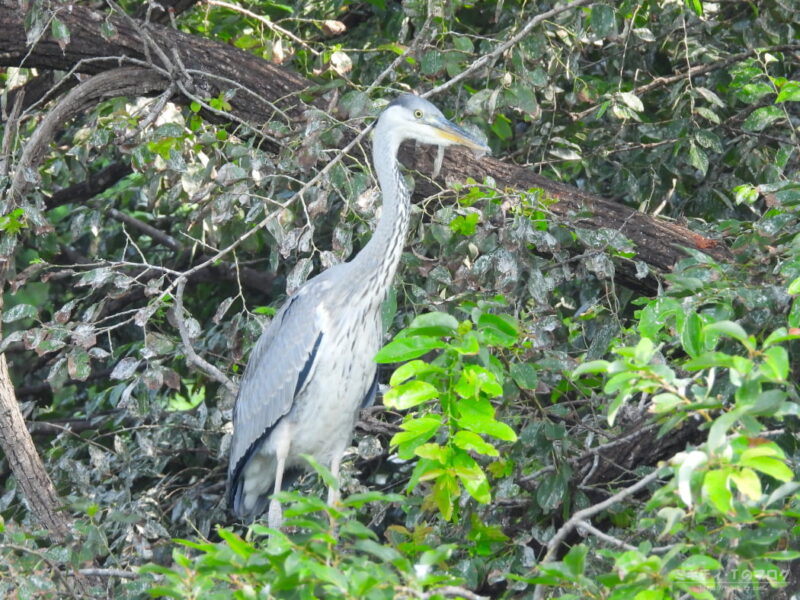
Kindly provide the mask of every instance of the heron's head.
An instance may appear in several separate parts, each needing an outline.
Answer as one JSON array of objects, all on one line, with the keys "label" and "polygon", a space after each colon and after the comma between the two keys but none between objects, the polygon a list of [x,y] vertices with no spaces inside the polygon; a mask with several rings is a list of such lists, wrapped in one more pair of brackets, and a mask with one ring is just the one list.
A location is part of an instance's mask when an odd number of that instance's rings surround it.
[{"label": "heron's head", "polygon": [[488,152],[489,149],[485,142],[446,119],[439,109],[425,99],[409,94],[404,94],[392,101],[380,116],[378,126],[395,135],[399,142],[411,139],[425,143],[441,146],[461,145],[479,152]]}]

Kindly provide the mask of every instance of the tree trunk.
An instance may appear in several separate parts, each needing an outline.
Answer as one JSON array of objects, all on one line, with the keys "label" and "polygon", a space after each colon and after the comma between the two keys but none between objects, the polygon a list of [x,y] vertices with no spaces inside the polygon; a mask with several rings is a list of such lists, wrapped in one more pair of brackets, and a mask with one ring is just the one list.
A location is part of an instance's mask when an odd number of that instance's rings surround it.
[{"label": "tree trunk", "polygon": [[[71,522],[67,514],[59,510],[60,503],[54,486],[45,469],[25,422],[15,395],[7,365],[5,354],[0,353],[0,446],[5,454],[20,489],[36,519],[47,529],[53,539],[57,541],[64,541],[71,530]],[[2,291],[5,283],[5,270],[0,261],[0,323],[2,323],[3,301]],[[0,340],[3,332],[0,328]]]}]

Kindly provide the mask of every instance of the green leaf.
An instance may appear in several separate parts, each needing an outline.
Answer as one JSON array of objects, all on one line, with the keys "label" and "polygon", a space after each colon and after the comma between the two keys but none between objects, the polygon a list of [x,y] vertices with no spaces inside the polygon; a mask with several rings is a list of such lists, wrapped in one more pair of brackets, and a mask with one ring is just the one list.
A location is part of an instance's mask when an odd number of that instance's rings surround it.
[{"label": "green leaf", "polygon": [[491,496],[490,487],[486,476],[484,472],[474,459],[465,452],[459,452],[454,456],[452,469],[457,476],[468,493],[478,502],[485,504],[491,502]]},{"label": "green leaf", "polygon": [[789,294],[796,295],[800,294],[800,277],[798,277],[792,281],[788,287],[787,291]]},{"label": "green leaf", "polygon": [[476,453],[494,457],[499,456],[498,450],[491,444],[485,441],[476,433],[469,431],[461,430],[456,433],[452,439],[454,445],[464,450],[478,452]]},{"label": "green leaf", "polygon": [[634,348],[634,356],[635,362],[639,365],[645,365],[649,364],[655,355],[657,348],[653,341],[649,338],[645,337],[640,339]]},{"label": "green leaf", "polygon": [[731,479],[735,484],[739,491],[753,501],[758,501],[762,495],[762,488],[760,480],[757,474],[752,469],[744,468],[738,471],[734,471],[731,475]]},{"label": "green leaf", "polygon": [[682,398],[673,393],[662,393],[652,397],[652,406],[650,411],[656,414],[661,414],[673,411],[677,407],[685,402]]},{"label": "green leaf", "polygon": [[690,556],[680,564],[679,568],[683,570],[697,570],[710,571],[722,569],[721,563],[716,559],[710,556],[702,554],[696,554],[691,556]]},{"label": "green leaf", "polygon": [[437,479],[432,490],[432,495],[443,518],[448,521],[452,519],[454,507],[454,501],[458,498],[459,492],[459,488],[456,480],[452,475],[444,474]]},{"label": "green leaf", "polygon": [[781,448],[773,442],[768,442],[766,443],[762,443],[748,448],[743,451],[740,458],[747,459],[754,457],[763,457],[763,456],[783,459],[785,456]]},{"label": "green leaf", "polygon": [[723,414],[716,418],[710,427],[707,444],[710,452],[714,453],[723,446],[727,439],[727,432],[746,412],[746,407],[742,406],[737,406],[728,412]]},{"label": "green leaf", "polygon": [[701,354],[705,348],[705,337],[703,334],[703,320],[696,312],[690,312],[684,321],[681,333],[681,344],[688,354],[693,358]]},{"label": "green leaf", "polygon": [[780,89],[780,91],[774,103],[780,103],[790,101],[800,101],[800,82],[794,81],[787,81]]},{"label": "green leaf", "polygon": [[536,389],[538,382],[538,374],[534,366],[529,363],[512,363],[510,366],[510,373],[513,380],[521,389],[532,390]]},{"label": "green leaf", "polygon": [[419,446],[415,449],[414,454],[420,457],[442,465],[446,465],[450,462],[450,458],[453,452],[451,448],[442,446],[435,443],[427,443]]},{"label": "green leaf", "polygon": [[381,349],[375,356],[375,361],[379,363],[387,363],[407,361],[421,356],[433,350],[445,347],[445,343],[436,338],[427,336],[415,336],[411,337],[398,338],[390,342]]},{"label": "green leaf", "polygon": [[394,387],[399,385],[410,378],[431,373],[444,373],[445,371],[440,367],[431,364],[422,360],[416,359],[403,364],[394,371],[390,379],[390,385]]},{"label": "green leaf", "polygon": [[686,0],[687,6],[693,10],[697,16],[703,17],[703,5],[701,0]]},{"label": "green leaf", "polygon": [[75,380],[84,381],[90,376],[91,372],[90,357],[88,353],[81,348],[75,348],[69,352],[67,363],[69,376]]},{"label": "green leaf", "polygon": [[423,403],[438,396],[438,390],[431,384],[427,382],[417,380],[413,380],[392,388],[384,394],[384,406],[398,410],[405,410]]},{"label": "green leaf", "polygon": [[723,514],[729,514],[732,510],[732,494],[729,488],[728,483],[731,474],[730,469],[724,469],[706,472],[704,479],[702,489],[703,496],[709,499],[716,509]]},{"label": "green leaf", "polygon": [[588,551],[588,547],[582,544],[577,544],[572,547],[563,559],[564,564],[568,567],[571,573],[576,577],[583,575],[585,568],[585,561]]},{"label": "green leaf", "polygon": [[478,365],[469,364],[464,366],[459,379],[453,389],[461,398],[477,398],[481,393],[485,393],[490,397],[502,396],[502,387],[497,380],[496,376],[490,371]]},{"label": "green leaf", "polygon": [[516,433],[506,424],[496,420],[494,417],[494,411],[488,400],[460,400],[457,405],[460,416],[456,419],[459,426],[465,429],[481,434],[491,435],[491,436],[504,441],[514,442],[517,438]]},{"label": "green leaf", "polygon": [[689,161],[692,166],[701,172],[704,177],[707,172],[709,164],[709,158],[705,151],[692,142],[689,149]]},{"label": "green leaf", "polygon": [[679,496],[686,506],[691,507],[693,503],[691,485],[692,476],[697,468],[709,461],[706,453],[699,450],[694,450],[686,453],[680,453],[683,459],[677,471],[677,478],[678,492]]},{"label": "green leaf", "polygon": [[474,46],[472,42],[468,37],[462,36],[454,36],[452,40],[454,48],[463,52],[468,53],[472,53],[474,50]]},{"label": "green leaf", "polygon": [[28,304],[18,304],[13,306],[8,310],[3,313],[3,323],[11,323],[22,319],[35,318],[38,312],[35,306]]},{"label": "green leaf", "polygon": [[699,129],[694,133],[694,138],[697,143],[704,148],[710,149],[720,153],[724,151],[720,138],[713,132],[709,130]]},{"label": "green leaf", "polygon": [[715,332],[738,340],[749,350],[754,350],[753,343],[748,337],[744,329],[737,323],[726,320],[710,323],[704,327],[704,332]]},{"label": "green leaf", "polygon": [[743,184],[733,188],[735,201],[738,204],[753,205],[758,199],[759,195],[758,188],[749,184]]},{"label": "green leaf", "polygon": [[491,345],[505,347],[509,347],[516,343],[520,333],[517,323],[512,317],[504,315],[498,315],[487,313],[482,313],[478,319],[478,329],[483,334],[485,342]]},{"label": "green leaf", "polygon": [[640,112],[644,111],[644,107],[642,102],[640,98],[634,94],[630,92],[622,92],[618,94],[618,96],[622,103],[636,112]]},{"label": "green leaf", "polygon": [[224,528],[219,528],[217,531],[218,535],[225,541],[230,549],[243,558],[248,558],[255,550],[255,548],[236,534]]},{"label": "green leaf", "polygon": [[721,120],[717,113],[710,109],[706,107],[702,107],[696,106],[694,110],[697,114],[701,116],[710,122],[714,124],[720,124]]},{"label": "green leaf", "polygon": [[453,232],[466,236],[471,236],[475,233],[479,219],[479,213],[475,212],[471,212],[465,215],[458,215],[450,222],[450,227]]},{"label": "green leaf", "polygon": [[663,528],[659,536],[660,539],[677,531],[676,526],[677,524],[680,528],[680,521],[684,519],[687,512],[680,508],[673,506],[667,506],[659,510],[657,514],[658,518],[664,519],[665,523]]},{"label": "green leaf", "polygon": [[448,346],[459,354],[464,355],[475,355],[479,353],[480,349],[480,344],[474,332],[468,332],[463,338],[460,344],[452,343]]},{"label": "green leaf", "polygon": [[421,335],[434,336],[449,336],[456,332],[458,328],[458,320],[451,315],[443,312],[432,312],[416,316],[407,328],[407,332],[417,336]]},{"label": "green leaf", "polygon": [[612,6],[601,3],[595,3],[591,9],[591,28],[598,37],[603,38],[616,34],[617,30],[615,18],[615,12]]},{"label": "green leaf", "polygon": [[547,475],[542,480],[536,490],[536,498],[537,502],[542,509],[546,511],[552,511],[563,503],[566,498],[567,492],[567,479],[565,476],[567,469],[563,469]]},{"label": "green leaf", "polygon": [[741,126],[744,130],[757,132],[761,131],[777,120],[784,118],[785,116],[784,112],[776,106],[772,105],[759,108],[750,113]]},{"label": "green leaf", "polygon": [[65,23],[56,17],[53,17],[51,21],[51,31],[53,39],[57,41],[62,49],[70,42],[70,33],[69,29]]},{"label": "green leaf", "polygon": [[404,460],[410,460],[415,454],[416,448],[425,443],[436,434],[441,426],[441,416],[435,414],[422,417],[416,417],[405,421],[399,426],[403,431],[396,433],[391,439],[390,446],[398,448],[398,456]]},{"label": "green leaf", "polygon": [[581,375],[588,373],[606,373],[611,363],[605,360],[595,360],[587,362],[581,364],[571,372],[571,378],[574,379]]},{"label": "green leaf", "polygon": [[783,550],[781,551],[768,552],[764,554],[764,558],[771,560],[795,560],[800,558],[800,551],[794,550]]},{"label": "green leaf", "polygon": [[[785,327],[780,327],[771,333],[764,341],[762,345],[765,348],[778,343],[800,339],[800,335],[793,333],[789,333]],[[800,281],[800,277],[799,279],[796,281]]]},{"label": "green leaf", "polygon": [[787,380],[789,373],[789,358],[788,353],[784,347],[780,346],[771,346],[763,354],[763,362],[760,366],[760,370],[769,380],[777,382],[783,382]]},{"label": "green leaf", "polygon": [[766,456],[757,456],[748,458],[740,458],[737,464],[743,467],[749,467],[755,470],[770,476],[780,481],[785,482],[791,481],[794,476],[793,471],[779,459]]},{"label": "green leaf", "polygon": [[509,119],[505,115],[498,113],[495,117],[491,127],[492,130],[499,139],[504,140],[510,139],[513,135],[513,131],[511,128]]}]

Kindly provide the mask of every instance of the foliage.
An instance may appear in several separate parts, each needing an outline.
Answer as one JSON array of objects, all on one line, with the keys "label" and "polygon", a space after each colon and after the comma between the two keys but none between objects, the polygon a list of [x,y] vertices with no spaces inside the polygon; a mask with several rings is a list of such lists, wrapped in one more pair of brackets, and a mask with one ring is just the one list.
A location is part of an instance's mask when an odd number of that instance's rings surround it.
[{"label": "foliage", "polygon": [[[210,2],[176,17],[179,30],[235,46],[309,78],[312,83],[298,99],[304,120],[272,120],[264,133],[274,146],[193,101],[182,105],[151,98],[115,98],[97,104],[63,126],[33,179],[35,190],[0,217],[0,260],[8,259],[0,348],[9,362],[15,389],[49,472],[75,520],[75,539],[58,545],[38,531],[4,457],[0,462],[0,594],[61,598],[70,592],[63,574],[81,568],[119,569],[134,578],[104,580],[97,596],[278,597],[437,597],[447,585],[498,598],[548,597],[662,599],[733,594],[778,598],[798,582],[798,336],[800,332],[800,262],[797,9],[788,2],[622,1],[567,8],[433,98],[449,117],[485,133],[496,157],[650,213],[689,224],[686,257],[668,273],[655,273],[620,230],[587,230],[581,213],[557,218],[542,191],[502,189],[491,179],[456,185],[456,201],[439,194],[414,203],[409,244],[384,315],[390,341],[378,358],[398,367],[381,371],[386,409],[365,414],[342,474],[343,506],[324,507],[317,477],[304,478],[284,499],[296,530],[272,535],[257,523],[245,533],[224,510],[224,464],[229,443],[231,401],[217,380],[188,364],[178,328],[175,279],[232,244],[239,245],[189,278],[184,323],[196,352],[236,379],[260,330],[286,296],[314,273],[348,258],[367,241],[378,214],[369,166],[339,162],[311,187],[302,185],[335,155],[331,151],[379,111],[385,98],[408,88],[423,91],[447,82],[510,39],[528,19],[558,5],[524,2],[255,1],[244,12]],[[0,189],[6,192],[23,147],[59,95],[26,108],[16,131],[5,123]],[[74,40],[58,2],[33,3],[25,24],[30,41],[48,35],[64,48]],[[661,465],[660,480],[582,519],[553,553],[548,545],[573,516],[632,486]],[[111,187],[77,203],[73,186],[119,164],[125,168]],[[33,80],[38,72],[21,63],[0,73],[8,91]],[[217,111],[229,111],[235,92],[199,99]],[[714,260],[702,252],[712,244],[730,248],[730,260]],[[642,296],[644,277],[659,284],[658,295]],[[116,35],[111,17],[98,30],[107,41]],[[301,103],[317,98],[333,108],[325,113]],[[144,4],[129,0],[121,8],[134,15]],[[372,85],[397,57],[389,76]]]},{"label": "foliage", "polygon": [[162,583],[149,589],[153,597],[194,598],[240,598],[259,597],[263,594],[285,598],[362,598],[367,599],[396,598],[398,593],[419,594],[431,589],[430,597],[436,597],[435,588],[458,581],[441,569],[454,549],[453,545],[428,546],[420,536],[396,528],[386,533],[390,543],[381,544],[375,532],[357,520],[357,509],[369,502],[397,502],[403,499],[374,492],[352,495],[333,509],[317,498],[284,492],[280,498],[291,503],[286,511],[286,528],[302,530],[302,534],[290,536],[257,524],[251,526],[244,538],[225,528],[216,531],[222,541],[215,543],[178,540],[179,544],[193,550],[193,558],[176,548],[172,555],[174,567],[151,565],[141,571],[162,576]]},{"label": "foliage", "polygon": [[[487,437],[508,442],[515,442],[517,437],[512,428],[496,419],[491,400],[503,395],[502,382],[507,374],[501,362],[489,353],[494,347],[507,348],[518,342],[519,331],[514,319],[486,312],[476,305],[469,320],[460,323],[447,313],[429,313],[418,316],[375,356],[378,363],[414,359],[397,368],[390,380],[391,389],[384,396],[384,403],[389,409],[407,410],[437,398],[440,412],[418,410],[408,416],[400,425],[401,431],[393,436],[390,443],[400,459],[408,460],[419,457],[407,487],[409,491],[422,482],[433,482],[430,497],[446,520],[456,517],[456,502],[460,495],[459,482],[474,499],[484,504],[491,501],[490,487],[485,471],[472,455],[499,457],[498,449]],[[441,351],[434,361],[428,362],[417,358],[435,350]],[[483,365],[463,360],[477,355]],[[489,467],[504,468],[496,462]],[[429,440],[443,437],[440,443]]]}]

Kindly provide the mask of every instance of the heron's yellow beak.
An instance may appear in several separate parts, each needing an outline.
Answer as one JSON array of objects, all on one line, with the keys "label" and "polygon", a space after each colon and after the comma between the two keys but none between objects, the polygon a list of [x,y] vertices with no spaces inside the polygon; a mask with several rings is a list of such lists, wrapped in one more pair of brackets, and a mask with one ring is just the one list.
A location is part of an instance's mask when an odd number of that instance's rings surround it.
[{"label": "heron's yellow beak", "polygon": [[437,136],[451,144],[456,144],[464,146],[472,150],[483,153],[489,153],[490,149],[486,143],[467,131],[447,120],[442,118],[435,121],[431,124],[436,131]]}]

